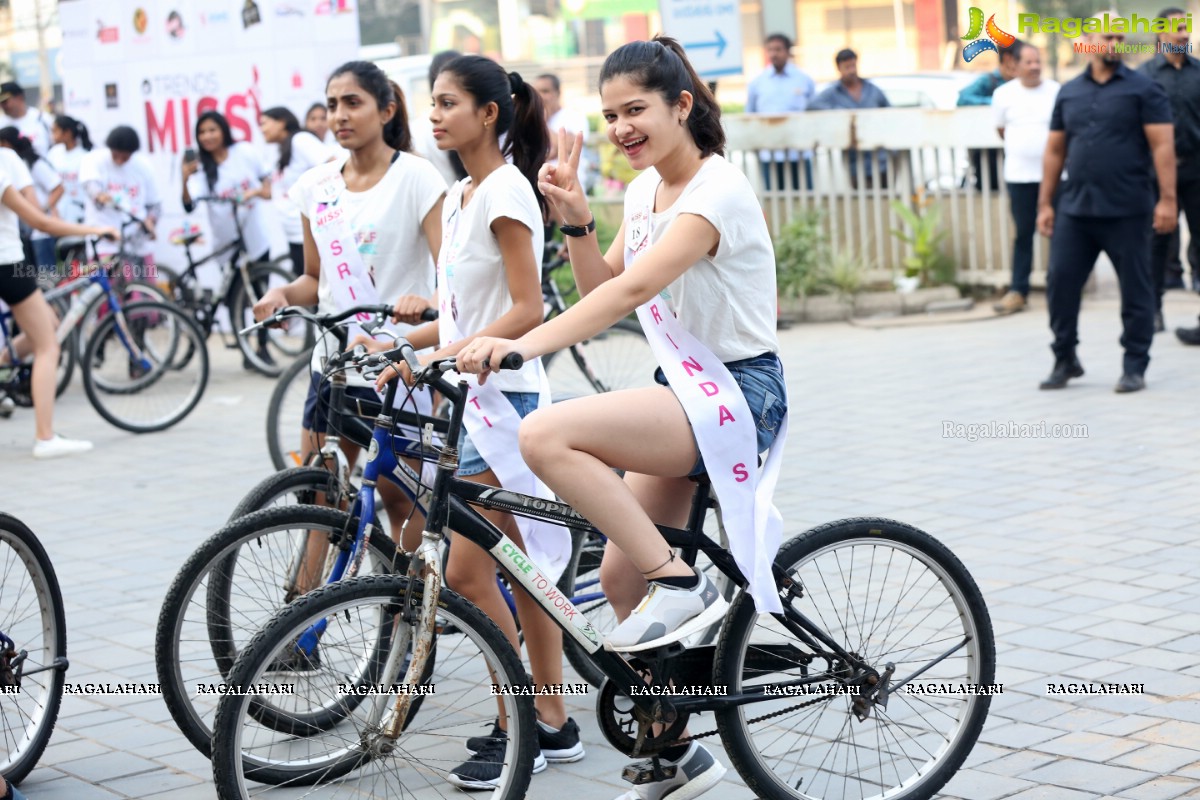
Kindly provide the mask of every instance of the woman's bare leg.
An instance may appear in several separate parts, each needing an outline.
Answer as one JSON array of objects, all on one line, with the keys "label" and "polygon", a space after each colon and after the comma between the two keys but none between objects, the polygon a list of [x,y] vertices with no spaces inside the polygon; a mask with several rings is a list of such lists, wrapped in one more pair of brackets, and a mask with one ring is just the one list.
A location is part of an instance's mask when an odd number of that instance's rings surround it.
[{"label": "woman's bare leg", "polygon": [[48,440],[53,438],[53,418],[60,347],[56,337],[55,323],[56,315],[39,290],[11,308],[14,319],[25,335],[34,357],[31,380],[31,391],[35,415],[35,435],[38,440]]}]

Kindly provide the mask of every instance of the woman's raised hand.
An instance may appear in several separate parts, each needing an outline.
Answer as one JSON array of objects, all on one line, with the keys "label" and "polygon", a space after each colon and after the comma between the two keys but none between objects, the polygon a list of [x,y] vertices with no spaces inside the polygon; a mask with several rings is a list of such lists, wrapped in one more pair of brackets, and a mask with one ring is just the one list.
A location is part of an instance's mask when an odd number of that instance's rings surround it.
[{"label": "woman's raised hand", "polygon": [[563,224],[585,226],[591,219],[587,199],[578,176],[578,168],[583,145],[583,136],[581,132],[569,137],[561,127],[557,133],[557,152],[559,157],[557,164],[544,164],[539,172],[538,187],[549,202],[555,214]]}]

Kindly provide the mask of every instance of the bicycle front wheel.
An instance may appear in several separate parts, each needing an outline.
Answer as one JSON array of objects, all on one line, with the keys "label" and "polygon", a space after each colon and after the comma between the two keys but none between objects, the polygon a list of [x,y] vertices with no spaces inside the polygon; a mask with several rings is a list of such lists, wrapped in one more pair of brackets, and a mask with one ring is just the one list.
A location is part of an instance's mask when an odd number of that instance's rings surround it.
[{"label": "bicycle front wheel", "polygon": [[[189,316],[174,305],[156,302],[136,302],[103,319],[89,341],[82,366],[85,390],[90,401],[99,414],[116,427],[136,433],[155,432],[171,427],[186,417],[200,401],[207,384],[209,369],[208,353],[200,330]],[[194,355],[183,363],[182,354],[194,349]]]},{"label": "bicycle front wheel", "polygon": [[268,404],[266,423],[267,444],[271,460],[277,471],[302,465],[299,437],[303,422],[305,404],[313,381],[309,350],[293,362],[279,377]]},{"label": "bicycle front wheel", "polygon": [[[282,374],[286,366],[312,347],[315,339],[312,323],[303,319],[293,319],[276,328],[262,328],[245,336],[237,335],[237,342],[248,364],[263,375],[277,377]],[[249,265],[249,285],[242,284],[235,291],[231,311],[235,333],[254,324],[253,306],[269,289],[289,284],[295,275],[282,267],[270,262],[262,262]]]},{"label": "bicycle front wheel", "polygon": [[625,319],[619,321],[608,330],[563,351],[556,352],[544,360],[553,398],[559,400],[624,389],[641,388],[655,385],[653,377],[658,364],[639,324],[635,320]]},{"label": "bicycle front wheel", "polygon": [[[315,506],[289,506],[269,509],[235,519],[203,543],[184,564],[170,586],[158,619],[155,644],[156,668],[166,704],[184,736],[201,752],[208,756],[218,695],[210,689],[224,682],[240,649],[287,603],[323,582],[345,538],[356,533],[355,521],[345,512]],[[373,525],[362,570],[377,573],[407,568],[407,562],[397,562],[395,545]]]},{"label": "bicycle front wheel", "polygon": [[58,581],[46,551],[31,530],[15,517],[0,512],[0,575],[4,576],[0,596],[0,629],[12,642],[12,654],[0,653],[0,685],[16,688],[0,705],[0,774],[17,784],[28,775],[47,746],[59,713],[66,671],[66,632],[64,606]]},{"label": "bicycle front wheel", "polygon": [[[244,800],[261,796],[286,800],[312,796],[311,784],[321,783],[322,798],[406,798],[458,794],[448,781],[455,767],[467,759],[466,742],[500,714],[507,719],[508,745],[497,757],[498,776],[494,787],[478,794],[496,800],[524,798],[531,776],[536,743],[531,683],[512,647],[496,625],[462,597],[444,589],[438,599],[438,618],[444,633],[436,638],[436,663],[418,714],[410,713],[401,734],[392,739],[382,733],[397,695],[382,693],[349,702],[361,688],[352,678],[369,673],[363,665],[378,660],[381,639],[400,649],[388,662],[397,665],[396,675],[382,675],[385,692],[403,678],[403,664],[412,634],[399,609],[410,579],[396,575],[358,578],[323,587],[284,609],[243,651],[230,674],[231,686],[252,688],[259,694],[228,695],[219,702],[213,740],[214,777],[221,800]],[[272,706],[284,706],[297,720],[308,720],[337,709],[336,722],[321,730],[305,725],[302,733],[260,723],[254,707],[266,699],[265,689],[286,678],[289,693],[269,698]],[[317,664],[302,672],[279,674],[267,671],[306,633],[321,627]],[[495,696],[493,685],[514,689]],[[420,583],[413,586],[413,597],[421,598]]]},{"label": "bicycle front wheel", "polygon": [[[850,519],[826,524],[785,542],[776,560],[794,584],[783,599],[787,626],[776,615],[758,615],[751,598],[742,592],[733,604],[718,641],[713,681],[735,694],[751,687],[795,683],[804,678],[825,680],[809,694],[796,694],[715,712],[719,731],[732,763],[757,796],[779,800],[924,800],[933,796],[955,773],[972,749],[986,718],[995,671],[995,650],[991,622],[981,593],[962,563],[940,541],[910,526],[884,519]],[[809,637],[796,636],[796,613],[816,624],[846,651],[869,664],[885,681],[863,686],[852,665]],[[858,683],[862,696],[831,693]],[[890,690],[886,699],[873,693],[884,686]]]}]

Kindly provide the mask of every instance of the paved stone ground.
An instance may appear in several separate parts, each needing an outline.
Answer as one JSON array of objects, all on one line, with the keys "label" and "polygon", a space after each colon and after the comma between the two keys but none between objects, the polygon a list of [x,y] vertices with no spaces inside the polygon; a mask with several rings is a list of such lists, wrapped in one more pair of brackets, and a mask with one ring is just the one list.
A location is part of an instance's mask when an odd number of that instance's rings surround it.
[{"label": "paved stone ground", "polygon": [[[1200,350],[1188,350],[1167,333],[1156,340],[1147,392],[1123,397],[1111,392],[1120,370],[1119,314],[1112,298],[1086,302],[1080,355],[1089,373],[1061,393],[1036,391],[1051,366],[1045,309],[987,322],[874,330],[842,324],[803,326],[782,334],[792,405],[792,432],[779,499],[790,535],[839,516],[884,515],[916,524],[942,539],[963,559],[985,592],[995,627],[1004,694],[996,698],[982,739],[942,797],[966,800],[1063,800],[1200,798],[1200,634],[1200,495],[1195,434],[1200,382]],[[29,455],[33,423],[28,411],[0,424],[0,506],[29,522],[50,550],[65,591],[73,680],[153,681],[152,629],[168,583],[190,550],[222,523],[234,503],[269,470],[262,433],[269,381],[241,373],[235,359],[221,352],[206,398],[191,418],[167,433],[137,438],[109,427],[93,413],[77,384],[60,403],[60,430],[94,439],[96,451],[70,462],[34,462]],[[208,764],[174,728],[160,698],[66,697],[55,738],[23,789],[35,800],[166,797],[195,800],[214,797]],[[578,764],[553,767],[533,780],[532,797],[613,798],[623,790],[618,771],[625,760],[601,742],[588,700],[571,707],[584,732],[590,755]],[[1086,424],[1087,438],[968,439],[943,437],[943,424],[993,422]],[[1046,683],[1071,680],[1145,683],[1145,696],[1087,699],[1047,697]],[[1168,298],[1168,323],[1194,323],[1200,302],[1176,292]],[[714,797],[745,797],[735,782]]]}]

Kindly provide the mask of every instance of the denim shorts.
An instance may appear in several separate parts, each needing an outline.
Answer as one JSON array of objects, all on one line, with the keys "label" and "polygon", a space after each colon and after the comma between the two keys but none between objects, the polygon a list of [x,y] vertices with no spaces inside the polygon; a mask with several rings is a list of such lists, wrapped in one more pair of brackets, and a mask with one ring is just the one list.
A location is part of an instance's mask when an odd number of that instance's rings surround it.
[{"label": "denim shorts", "polygon": [[[305,402],[302,425],[305,429],[318,434],[328,434],[331,387],[330,381],[321,382],[321,373],[312,372],[308,393]],[[372,415],[377,414],[382,405],[380,397],[372,388],[361,386],[346,386],[345,391],[345,399],[368,401],[364,404],[367,414]]]},{"label": "denim shorts", "polygon": [[[460,459],[457,474],[461,477],[468,477],[480,474],[486,471],[490,468],[471,440],[464,425],[461,431],[459,442]],[[539,394],[535,392],[502,392],[522,419],[538,408]]]},{"label": "denim shorts", "polygon": [[[758,356],[725,364],[741,389],[754,419],[757,436],[757,449],[759,453],[766,451],[774,441],[780,424],[787,411],[787,395],[781,363],[775,353],[765,353]],[[702,455],[698,457],[689,477],[705,473]],[[670,386],[660,367],[653,376],[659,384]]]}]

